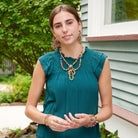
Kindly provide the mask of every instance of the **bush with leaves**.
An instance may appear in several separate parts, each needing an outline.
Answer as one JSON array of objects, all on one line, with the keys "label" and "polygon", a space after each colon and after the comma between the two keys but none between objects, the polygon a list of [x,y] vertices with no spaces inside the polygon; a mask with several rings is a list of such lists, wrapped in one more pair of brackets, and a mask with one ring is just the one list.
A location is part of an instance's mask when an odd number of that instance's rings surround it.
[{"label": "bush with leaves", "polygon": [[118,138],[118,130],[117,130],[113,133],[112,133],[105,128],[105,123],[102,123],[100,126],[100,128],[101,138]]},{"label": "bush with leaves", "polygon": [[49,25],[49,17],[51,12],[55,6],[62,4],[67,4],[77,9],[80,3],[80,0],[28,0],[1,0],[0,3],[0,51],[0,55],[4,55],[3,56],[16,61],[25,71],[32,75],[33,69],[36,62],[39,56],[40,56],[45,52],[47,52],[52,51],[51,44],[52,36],[53,38]]},{"label": "bush with leaves", "polygon": [[[27,74],[26,75],[18,74],[16,73],[14,77],[11,78],[10,76],[10,78],[11,82],[8,84],[12,85],[12,89],[9,89],[12,91],[8,92],[0,92],[0,103],[5,103],[20,102],[27,102],[27,99],[29,90],[31,83],[31,75]],[[44,101],[45,96],[45,92],[44,91],[46,90],[43,90],[43,91],[39,100],[39,102]],[[5,83],[4,79],[5,81],[4,77],[0,77],[2,81],[3,80]],[[9,76],[5,76],[6,79]]]},{"label": "bush with leaves", "polygon": [[0,103],[5,103],[20,102],[26,102],[27,100],[28,93],[31,83],[31,77],[30,75],[26,75],[26,76],[20,74],[16,74],[14,79],[11,84],[12,86],[11,92],[1,92],[0,95]]},{"label": "bush with leaves", "polygon": [[27,100],[28,93],[31,83],[31,76],[29,75],[26,76],[19,74],[18,75],[14,77],[17,79],[14,80],[12,84],[13,88],[13,94],[14,98],[13,96],[14,101],[19,102],[26,102]]}]

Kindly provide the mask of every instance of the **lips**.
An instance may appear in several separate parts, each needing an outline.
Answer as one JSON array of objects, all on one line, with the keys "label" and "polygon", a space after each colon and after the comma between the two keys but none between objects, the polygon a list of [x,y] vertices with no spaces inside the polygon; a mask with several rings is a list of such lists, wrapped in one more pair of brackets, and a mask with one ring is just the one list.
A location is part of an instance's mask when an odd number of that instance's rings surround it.
[{"label": "lips", "polygon": [[64,35],[62,38],[67,40],[71,38],[70,37],[73,35]]}]

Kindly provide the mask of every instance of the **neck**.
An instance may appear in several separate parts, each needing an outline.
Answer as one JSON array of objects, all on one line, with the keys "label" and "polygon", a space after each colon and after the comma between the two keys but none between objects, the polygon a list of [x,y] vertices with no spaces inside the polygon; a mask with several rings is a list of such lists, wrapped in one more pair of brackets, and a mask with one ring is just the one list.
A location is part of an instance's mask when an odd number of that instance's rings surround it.
[{"label": "neck", "polygon": [[78,57],[83,47],[81,44],[77,44],[75,45],[70,45],[68,46],[62,45],[61,48],[62,53],[66,56],[64,57],[68,57],[77,58]]}]

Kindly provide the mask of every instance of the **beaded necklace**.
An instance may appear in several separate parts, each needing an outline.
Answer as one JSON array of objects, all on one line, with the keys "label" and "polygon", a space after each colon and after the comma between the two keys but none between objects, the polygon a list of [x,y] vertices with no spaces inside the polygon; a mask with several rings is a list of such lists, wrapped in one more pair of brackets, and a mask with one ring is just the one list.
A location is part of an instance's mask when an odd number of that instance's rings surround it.
[{"label": "beaded necklace", "polygon": [[[65,59],[64,56],[62,55],[61,49],[59,49],[60,55],[61,57],[60,57],[60,63],[63,70],[68,71],[68,75],[69,75],[69,80],[73,80],[76,72],[75,71],[79,69],[81,65],[81,58],[83,53],[83,49],[81,51],[80,55],[78,56],[78,58],[76,59],[73,64],[69,64]],[[67,69],[63,67],[62,58],[63,60],[68,65],[68,68]],[[73,68],[74,65],[77,63],[78,60],[79,60],[79,64],[77,68]],[[80,59],[80,60],[79,59]]]}]

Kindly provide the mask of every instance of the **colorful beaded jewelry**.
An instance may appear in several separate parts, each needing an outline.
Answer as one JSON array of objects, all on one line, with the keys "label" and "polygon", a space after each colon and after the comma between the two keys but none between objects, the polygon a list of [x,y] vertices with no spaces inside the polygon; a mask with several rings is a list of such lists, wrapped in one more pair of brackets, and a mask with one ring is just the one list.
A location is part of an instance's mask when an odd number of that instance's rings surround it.
[{"label": "colorful beaded jewelry", "polygon": [[44,123],[47,127],[48,125],[46,121],[47,119],[50,115],[51,114],[46,114],[46,116],[44,118]]},{"label": "colorful beaded jewelry", "polygon": [[94,127],[98,122],[98,117],[91,114],[89,114],[90,119],[90,123],[86,126],[87,128],[92,127]]},{"label": "colorful beaded jewelry", "polygon": [[[73,64],[70,64],[67,62],[62,54],[61,49],[59,50],[61,58],[60,59],[60,63],[63,70],[68,71],[69,79],[69,80],[73,80],[76,73],[75,71],[79,69],[81,65],[81,59],[83,53],[83,49],[82,49],[80,54]],[[68,66],[68,68],[66,69],[63,67],[62,58],[63,60]],[[76,69],[72,67],[77,63],[78,59],[79,61],[79,63],[78,67]],[[79,60],[79,59],[80,59],[80,60]]]}]

